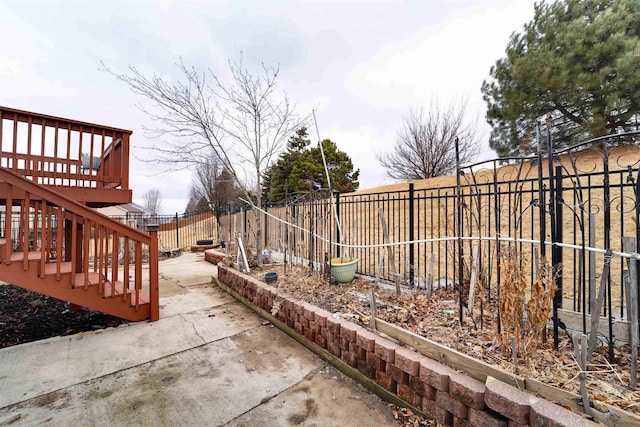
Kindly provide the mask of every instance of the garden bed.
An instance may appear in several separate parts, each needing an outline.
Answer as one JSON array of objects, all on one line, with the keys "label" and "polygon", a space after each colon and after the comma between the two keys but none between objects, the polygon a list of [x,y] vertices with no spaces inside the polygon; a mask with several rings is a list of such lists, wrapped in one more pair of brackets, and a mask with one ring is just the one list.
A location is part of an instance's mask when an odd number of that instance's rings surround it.
[{"label": "garden bed", "polygon": [[[579,393],[579,378],[580,370],[573,356],[573,345],[565,332],[561,334],[559,352],[553,351],[551,339],[526,355],[520,355],[516,366],[513,361],[511,352],[501,347],[497,334],[497,310],[495,302],[487,301],[482,314],[478,313],[461,327],[457,313],[457,295],[450,289],[438,289],[433,292],[432,298],[428,299],[424,290],[404,292],[397,298],[392,287],[381,287],[376,290],[377,314],[378,318],[482,361],[524,378],[533,378],[538,381],[574,393]],[[262,280],[266,271],[278,271],[278,281],[272,284],[277,290],[326,310],[336,317],[349,319],[368,327],[371,313],[368,294],[373,285],[369,279],[357,278],[349,285],[338,285],[329,283],[318,274],[304,268],[288,266],[286,273],[283,266],[268,266],[260,270],[252,270],[252,276]],[[625,410],[631,413],[640,414],[640,392],[629,390],[630,363],[628,346],[615,349],[615,364],[608,364],[606,347],[602,347],[597,350],[586,380],[590,398]]]},{"label": "garden bed", "polygon": [[116,317],[85,308],[71,309],[69,303],[58,299],[27,290],[23,288],[8,284],[0,284],[0,348],[21,344],[57,336],[63,336],[110,327],[116,327],[126,321]]}]

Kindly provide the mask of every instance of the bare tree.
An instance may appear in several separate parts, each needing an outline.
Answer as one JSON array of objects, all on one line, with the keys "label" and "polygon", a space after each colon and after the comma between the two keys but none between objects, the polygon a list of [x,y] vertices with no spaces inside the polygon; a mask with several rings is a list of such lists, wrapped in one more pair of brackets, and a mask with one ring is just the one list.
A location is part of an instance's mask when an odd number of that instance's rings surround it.
[{"label": "bare tree", "polygon": [[391,152],[377,155],[378,160],[382,166],[386,168],[388,177],[398,180],[409,180],[422,179],[445,175],[453,173],[456,165],[455,148],[455,141],[458,137],[461,163],[468,163],[476,157],[479,151],[479,142],[477,138],[477,126],[466,124],[464,106],[458,107],[452,104],[443,108],[438,102],[433,102],[429,111],[425,112],[423,109],[411,110],[403,119],[397,135],[397,140]]},{"label": "bare tree", "polygon": [[[163,141],[150,147],[151,157],[145,160],[166,165],[174,169],[183,169],[205,163],[212,153],[220,160],[223,169],[227,171],[240,187],[245,198],[253,207],[261,205],[261,190],[263,173],[284,146],[289,135],[304,123],[294,112],[295,108],[285,93],[280,94],[276,92],[279,68],[263,66],[260,74],[253,74],[243,67],[241,62],[229,61],[230,81],[225,83],[212,69],[198,71],[181,63],[177,64],[181,74],[180,79],[172,83],[160,75],[145,76],[134,67],[129,66],[129,74],[117,74],[105,67],[107,71],[129,86],[133,92],[146,98],[151,103],[150,107],[140,107],[158,126],[147,130],[156,137],[174,137],[172,141]],[[256,219],[256,248],[259,254],[262,250],[262,216],[253,208]]]},{"label": "bare tree", "polygon": [[156,189],[150,189],[143,195],[144,201],[144,206],[151,216],[153,218],[157,217],[158,214],[160,214],[162,207],[160,190]]},{"label": "bare tree", "polygon": [[215,156],[215,153],[211,152],[205,162],[196,165],[189,192],[191,201],[192,199],[197,207],[200,201],[205,201],[208,209],[214,211],[218,219],[219,211],[218,207],[230,205],[237,201],[239,194],[239,190],[231,173],[224,168],[221,160]]}]

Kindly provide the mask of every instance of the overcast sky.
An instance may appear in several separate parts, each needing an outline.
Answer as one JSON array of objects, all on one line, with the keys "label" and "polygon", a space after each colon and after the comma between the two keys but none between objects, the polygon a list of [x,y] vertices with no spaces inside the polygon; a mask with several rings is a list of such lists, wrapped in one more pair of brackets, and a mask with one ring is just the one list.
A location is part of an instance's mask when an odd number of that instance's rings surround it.
[{"label": "overcast sky", "polygon": [[[161,190],[164,213],[183,212],[187,202],[190,173],[161,173],[163,168],[136,161],[137,147],[149,144],[142,127],[151,124],[135,105],[146,102],[101,69],[101,62],[122,73],[132,64],[146,74],[177,75],[175,64],[181,56],[186,64],[227,72],[227,60],[238,60],[242,51],[245,65],[251,67],[261,63],[280,67],[279,88],[287,91],[303,115],[315,109],[321,138],[329,138],[351,157],[360,172],[361,189],[392,183],[377,162],[375,155],[391,148],[402,117],[411,107],[428,107],[433,99],[444,104],[466,100],[468,120],[478,122],[483,134],[482,158],[495,157],[488,147],[489,126],[485,124],[485,105],[480,92],[482,81],[488,78],[491,65],[503,55],[511,32],[520,31],[533,16],[533,0],[299,1],[142,1],[132,2],[98,1],[70,2],[20,0],[0,2],[0,105],[133,130],[131,183],[134,201],[141,203],[145,192],[153,187]],[[316,142],[315,131],[309,133]]]}]

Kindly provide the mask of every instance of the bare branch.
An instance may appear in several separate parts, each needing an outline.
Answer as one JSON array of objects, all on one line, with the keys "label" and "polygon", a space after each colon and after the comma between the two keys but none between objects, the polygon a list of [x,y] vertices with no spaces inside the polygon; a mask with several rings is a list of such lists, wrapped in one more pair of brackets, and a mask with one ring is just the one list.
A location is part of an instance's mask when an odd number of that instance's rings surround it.
[{"label": "bare branch", "polygon": [[144,207],[154,219],[161,212],[162,207],[161,200],[161,195],[159,189],[149,189],[144,195]]},{"label": "bare branch", "polygon": [[377,154],[378,160],[382,166],[386,168],[388,177],[398,180],[416,180],[450,174],[455,170],[456,161],[455,154],[455,138],[459,137],[461,163],[468,163],[476,157],[479,151],[479,142],[477,138],[477,127],[473,125],[467,125],[464,120],[465,108],[452,105],[443,108],[435,101],[428,112],[423,109],[411,110],[402,120],[401,126],[398,132],[396,143],[390,153]]},{"label": "bare branch", "polygon": [[[146,104],[138,106],[156,125],[145,130],[159,141],[144,150],[146,157],[140,160],[166,165],[170,170],[202,167],[206,168],[212,158],[225,170],[242,190],[246,199],[257,205],[261,204],[262,177],[274,158],[285,147],[287,137],[306,122],[295,114],[295,106],[290,100],[286,93],[276,93],[279,68],[263,66],[261,73],[253,74],[243,67],[241,58],[239,62],[229,61],[231,80],[225,83],[212,69],[202,72],[187,66],[181,61],[177,64],[180,74],[176,83],[158,74],[147,76],[131,65],[128,74],[115,73],[103,64],[105,70],[127,85],[133,92],[146,98]],[[258,217],[257,248],[261,249],[260,221]]]}]

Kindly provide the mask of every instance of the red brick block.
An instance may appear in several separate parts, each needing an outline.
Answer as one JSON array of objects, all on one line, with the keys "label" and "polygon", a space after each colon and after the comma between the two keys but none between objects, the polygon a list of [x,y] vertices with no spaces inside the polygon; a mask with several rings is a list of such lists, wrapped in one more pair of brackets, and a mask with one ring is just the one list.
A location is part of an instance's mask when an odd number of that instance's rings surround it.
[{"label": "red brick block", "polygon": [[311,342],[315,342],[315,335],[310,329],[306,329],[305,328],[304,333],[305,338]]},{"label": "red brick block", "polygon": [[468,407],[461,402],[455,399],[447,392],[439,390],[436,393],[436,405],[446,410],[451,413],[456,417],[467,419],[468,415]]},{"label": "red brick block", "polygon": [[368,352],[374,352],[375,345],[375,341],[377,336],[371,332],[365,329],[361,329],[357,331],[356,340],[356,344],[360,347],[364,349]]},{"label": "red brick block", "polygon": [[341,351],[342,351],[338,345],[336,343],[332,342],[328,342],[327,344],[327,348],[330,352],[330,353],[339,358],[341,357]]},{"label": "red brick block", "polygon": [[409,403],[415,407],[420,409],[422,407],[422,403],[423,397],[419,395],[412,391],[411,392],[411,400]]},{"label": "red brick block", "polygon": [[315,311],[315,307],[307,303],[306,302],[303,306],[303,316],[310,321],[314,321]]},{"label": "red brick block", "polygon": [[510,419],[508,419],[507,422],[508,422],[507,426],[510,427],[527,427],[530,425],[528,424],[524,424],[518,423]]},{"label": "red brick block", "polygon": [[419,377],[409,377],[409,385],[415,393],[432,400],[435,400],[436,389],[431,386],[427,384]]},{"label": "red brick block", "polygon": [[514,421],[521,424],[529,424],[530,402],[532,396],[527,393],[522,391],[517,388],[491,377],[487,377],[485,384],[485,403],[488,407]]},{"label": "red brick block", "polygon": [[386,371],[386,362],[379,357],[377,356],[373,353],[367,353],[367,357],[366,359],[369,366],[376,370],[378,370],[384,372]]},{"label": "red brick block", "polygon": [[371,373],[372,369],[365,360],[358,360],[358,365],[357,369],[362,373],[367,376],[367,377],[372,378],[372,374]]},{"label": "red brick block", "polygon": [[395,351],[399,346],[392,342],[383,338],[378,338],[375,342],[375,346],[374,351],[377,356],[384,360],[388,363],[393,363],[395,358]]},{"label": "red brick block", "polygon": [[428,400],[425,396],[422,400],[422,411],[425,417],[430,418],[435,418],[436,414],[435,415],[437,405],[436,404],[435,400],[429,399]]},{"label": "red brick block", "polygon": [[448,427],[452,427],[453,425],[453,414],[440,407],[436,405],[435,412],[435,417],[436,422],[440,424]]},{"label": "red brick block", "polygon": [[316,307],[314,311],[314,322],[318,323],[322,328],[326,327],[328,318],[332,317],[331,313],[323,309],[319,308]]},{"label": "red brick block", "polygon": [[376,382],[381,386],[394,394],[397,393],[397,383],[390,377],[385,373],[380,371],[376,371]]},{"label": "red brick block", "polygon": [[320,332],[320,327],[317,323],[313,322],[310,322],[310,327],[309,327],[311,331],[315,334],[319,334]]},{"label": "red brick block", "polygon": [[356,342],[356,338],[358,330],[363,329],[358,325],[352,322],[346,321],[341,326],[340,335],[346,338],[350,342]]},{"label": "red brick block", "polygon": [[350,341],[349,343],[348,338],[341,335],[338,340],[338,343],[341,348],[342,349],[348,351],[349,351],[350,345],[349,347]]},{"label": "red brick block", "polygon": [[598,425],[584,418],[580,415],[553,403],[543,399],[537,399],[531,403],[531,420],[530,425],[538,427],[570,427],[593,426]]},{"label": "red brick block", "polygon": [[408,385],[406,384],[398,384],[397,389],[397,396],[406,402],[411,403],[412,399],[412,392]]},{"label": "red brick block", "polygon": [[323,335],[327,340],[327,342],[331,342],[334,343],[335,341],[335,335],[327,329],[326,328],[323,334]]},{"label": "red brick block", "polygon": [[460,418],[454,416],[453,423],[453,427],[471,427],[471,426],[470,422],[466,419]]},{"label": "red brick block", "polygon": [[327,320],[327,325],[328,331],[336,335],[339,335],[341,330],[341,325],[346,322],[345,321],[341,319],[336,319],[333,317],[328,317]]},{"label": "red brick block", "polygon": [[355,368],[357,368],[358,364],[358,361],[354,354],[348,351],[342,349],[341,354],[341,359],[351,366]]},{"label": "red brick block", "polygon": [[316,334],[315,337],[315,342],[321,347],[325,349],[327,348],[327,341],[325,337],[319,334]]},{"label": "red brick block", "polygon": [[467,375],[460,373],[453,373],[449,378],[449,392],[453,398],[465,404],[466,406],[477,409],[484,409],[484,402],[485,384]]},{"label": "red brick block", "polygon": [[409,380],[409,375],[394,365],[389,363],[387,363],[386,369],[386,373],[395,381],[400,384],[408,384]]},{"label": "red brick block", "polygon": [[366,350],[358,346],[353,343],[351,343],[350,348],[351,350],[359,360],[367,361],[366,360],[367,353]]},{"label": "red brick block", "polygon": [[507,427],[508,422],[506,418],[489,410],[478,410],[473,408],[469,408],[468,419],[473,427]]},{"label": "red brick block", "polygon": [[453,374],[453,370],[447,366],[428,358],[422,358],[421,361],[420,374],[420,378],[428,384],[438,390],[449,391],[449,377]]},{"label": "red brick block", "polygon": [[302,335],[303,333],[303,327],[301,323],[299,322],[295,322],[294,325],[294,329],[298,334]]},{"label": "red brick block", "polygon": [[249,278],[246,282],[247,289],[253,291],[251,292],[255,292],[259,286],[259,284],[258,280],[253,278]]},{"label": "red brick block", "polygon": [[399,368],[410,375],[415,376],[419,375],[420,366],[420,362],[423,357],[416,352],[403,347],[400,347],[395,350],[395,357],[394,364]]},{"label": "red brick block", "polygon": [[305,317],[301,317],[300,316],[299,321],[302,325],[304,329],[305,330],[310,329],[310,325],[309,320]]}]

